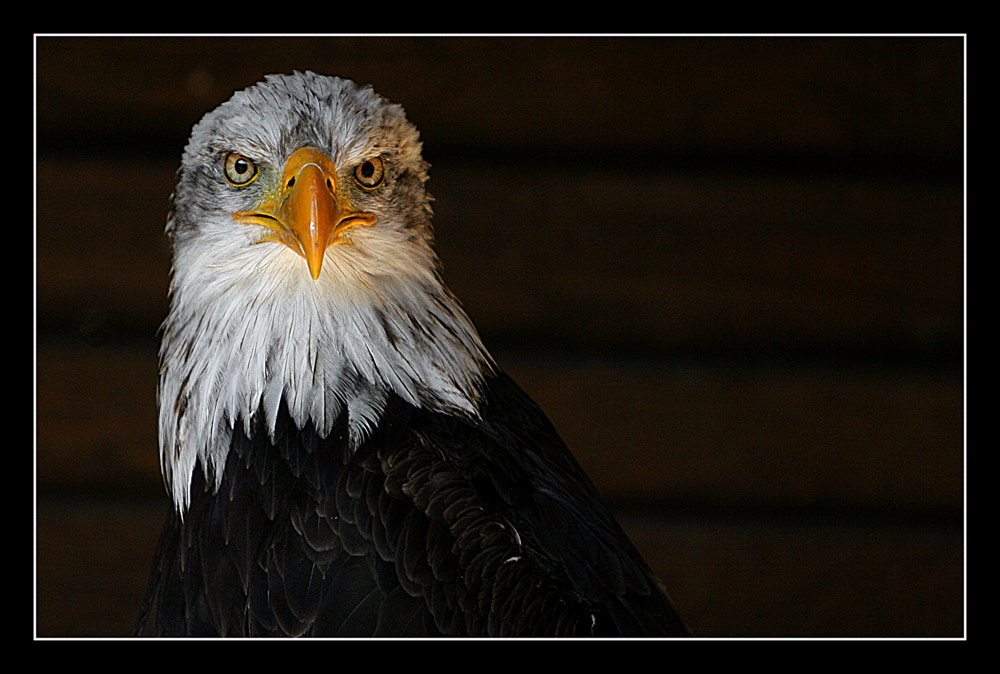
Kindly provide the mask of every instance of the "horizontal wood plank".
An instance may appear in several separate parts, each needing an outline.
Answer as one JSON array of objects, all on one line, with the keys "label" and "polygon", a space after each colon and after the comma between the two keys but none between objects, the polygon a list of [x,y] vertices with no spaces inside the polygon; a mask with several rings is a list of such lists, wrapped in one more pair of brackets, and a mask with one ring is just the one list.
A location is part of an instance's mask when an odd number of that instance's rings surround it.
[{"label": "horizontal wood plank", "polygon": [[[625,514],[622,518],[624,528],[666,586],[689,627],[701,637],[961,637],[964,627],[961,532],[953,529],[920,529],[888,530],[878,526],[753,523],[721,520],[641,519]],[[129,635],[138,615],[164,513],[160,507],[126,502],[74,503],[44,500],[37,515],[37,559],[35,635],[42,638],[121,637]]]},{"label": "horizontal wood plank", "polygon": [[159,537],[166,510],[154,505],[137,505],[104,499],[83,502],[51,501],[42,497],[36,511],[35,595],[34,634],[40,638],[112,638],[129,637],[135,625],[151,569],[154,550]]},{"label": "horizontal wood plank", "polygon": [[36,466],[38,486],[75,490],[156,490],[159,484],[158,431],[156,400],[157,360],[155,345],[148,349],[114,350],[39,347],[36,362]]},{"label": "horizontal wood plank", "polygon": [[890,152],[911,156],[959,159],[961,155],[964,41],[959,37],[754,38],[722,37],[330,37],[42,37],[36,40],[39,136],[44,143],[103,139],[117,143],[185,136],[192,123],[211,108],[269,73],[310,69],[367,83],[407,109],[411,118],[441,147],[568,148],[620,153],[662,151],[678,152],[751,150],[832,157]]},{"label": "horizontal wood plank", "polygon": [[[963,193],[958,185],[780,177],[681,174],[665,168],[647,171],[577,170],[572,166],[518,167],[517,172],[481,162],[435,167],[431,187],[436,197],[436,229],[445,278],[489,340],[546,340],[567,345],[622,348],[630,344],[674,348],[882,349],[899,353],[957,351],[963,328]],[[175,168],[174,162],[93,161],[42,157],[38,163],[37,282],[40,320],[69,323],[72,330],[93,330],[103,322],[152,335],[165,314],[169,255],[162,231]]]},{"label": "horizontal wood plank", "polygon": [[[829,508],[896,508],[953,512],[961,507],[963,492],[963,393],[960,377],[913,375],[898,372],[798,370],[776,372],[766,369],[737,370],[695,366],[530,362],[512,360],[503,367],[539,402],[604,495],[611,500],[684,503],[711,507],[756,503]],[[39,485],[67,489],[102,488],[160,490],[155,411],[156,350],[79,350],[47,347],[38,351],[37,464]]]},{"label": "horizontal wood plank", "polygon": [[964,547],[961,527],[896,527],[867,523],[786,523],[769,519],[671,521],[668,517],[649,520],[623,517],[623,526],[665,585],[694,634],[702,637],[889,638],[959,638],[965,635]]}]

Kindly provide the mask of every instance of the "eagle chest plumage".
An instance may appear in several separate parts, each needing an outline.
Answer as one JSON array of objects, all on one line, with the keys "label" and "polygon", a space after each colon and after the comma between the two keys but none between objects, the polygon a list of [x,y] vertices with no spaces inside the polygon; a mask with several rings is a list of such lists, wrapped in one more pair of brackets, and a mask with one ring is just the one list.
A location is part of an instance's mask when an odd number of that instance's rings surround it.
[{"label": "eagle chest plumage", "polygon": [[237,95],[197,124],[184,156],[167,228],[174,250],[170,313],[164,325],[159,387],[161,464],[174,503],[160,540],[136,632],[137,636],[675,636],[687,633],[656,580],[541,411],[492,361],[467,317],[440,280],[431,246],[426,174],[416,135],[399,108],[346,80],[299,73],[269,79]]},{"label": "eagle chest plumage", "polygon": [[[525,465],[511,463],[497,444],[510,429],[491,429],[426,414],[396,399],[385,412],[385,420],[360,448],[349,450],[344,423],[323,440],[309,427],[298,429],[283,410],[273,444],[266,430],[234,436],[218,491],[197,471],[185,520],[167,527],[161,542],[156,580],[138,632],[196,635],[320,636],[575,636],[661,633],[669,611],[641,564],[615,553],[622,544],[613,531],[596,534],[553,494],[535,493]],[[464,457],[449,458],[442,449],[463,442]],[[544,555],[543,550],[577,550],[578,558]],[[581,556],[582,545],[594,546],[603,554]],[[535,479],[563,482],[568,477],[552,474]],[[551,460],[538,455],[535,466]],[[571,462],[562,467],[576,473]]]}]

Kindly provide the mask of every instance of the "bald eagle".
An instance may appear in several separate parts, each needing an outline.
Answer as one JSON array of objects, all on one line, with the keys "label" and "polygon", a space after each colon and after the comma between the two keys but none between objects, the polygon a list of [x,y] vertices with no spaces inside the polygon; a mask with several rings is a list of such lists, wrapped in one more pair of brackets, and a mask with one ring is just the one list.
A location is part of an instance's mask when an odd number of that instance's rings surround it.
[{"label": "bald eagle", "polygon": [[442,282],[432,239],[427,173],[418,133],[399,106],[346,79],[299,72],[273,76],[236,94],[196,124],[183,154],[165,230],[173,251],[169,312],[162,328],[158,389],[160,461],[172,506],[161,536],[135,634],[141,636],[679,636],[687,633],[664,591],[541,410],[495,363],[460,304]]}]

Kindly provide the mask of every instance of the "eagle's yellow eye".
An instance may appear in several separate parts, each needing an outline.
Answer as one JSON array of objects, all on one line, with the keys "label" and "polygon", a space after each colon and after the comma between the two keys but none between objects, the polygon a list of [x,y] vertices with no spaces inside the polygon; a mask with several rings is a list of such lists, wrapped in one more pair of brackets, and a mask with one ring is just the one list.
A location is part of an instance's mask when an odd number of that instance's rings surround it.
[{"label": "eagle's yellow eye", "polygon": [[224,166],[225,177],[230,184],[237,186],[242,186],[247,184],[254,180],[258,175],[258,171],[254,162],[248,158],[238,153],[231,153],[226,156]]},{"label": "eagle's yellow eye", "polygon": [[354,174],[356,182],[365,189],[372,189],[376,188],[382,183],[384,175],[384,169],[382,161],[380,157],[376,156],[366,160],[356,167]]}]

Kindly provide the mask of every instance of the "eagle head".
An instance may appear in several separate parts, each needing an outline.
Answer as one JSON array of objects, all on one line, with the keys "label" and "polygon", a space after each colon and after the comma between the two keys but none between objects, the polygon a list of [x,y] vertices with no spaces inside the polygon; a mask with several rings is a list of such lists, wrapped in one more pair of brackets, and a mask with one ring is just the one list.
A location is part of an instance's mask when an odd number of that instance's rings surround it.
[{"label": "eagle head", "polygon": [[191,476],[196,462],[217,479],[233,432],[250,432],[251,423],[262,420],[272,432],[282,404],[299,427],[311,422],[322,436],[345,414],[352,442],[359,442],[378,420],[391,394],[415,406],[475,416],[482,378],[493,364],[470,320],[442,281],[433,242],[427,163],[422,159],[420,136],[401,108],[366,87],[335,77],[299,72],[272,76],[238,93],[197,122],[183,154],[166,227],[173,254],[169,312],[163,326],[158,393],[161,466],[168,486],[181,512],[187,502]]}]

